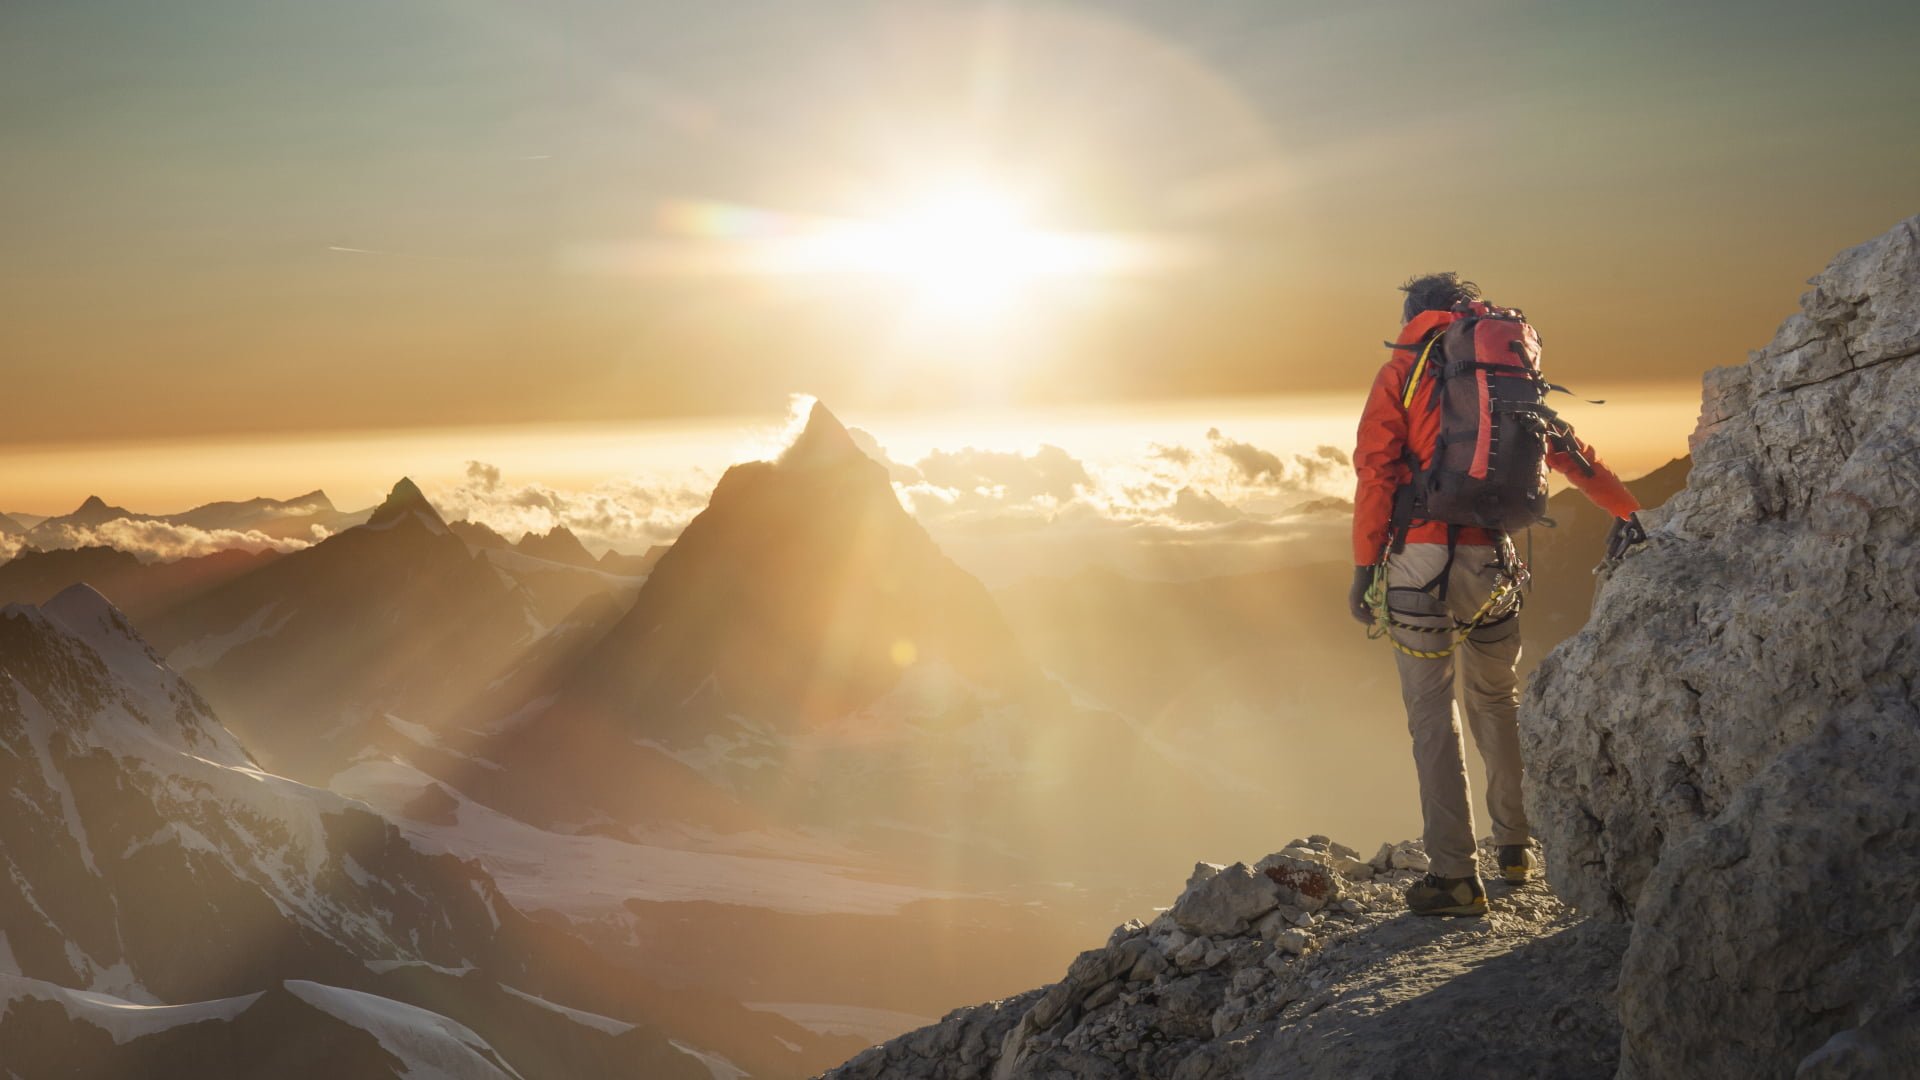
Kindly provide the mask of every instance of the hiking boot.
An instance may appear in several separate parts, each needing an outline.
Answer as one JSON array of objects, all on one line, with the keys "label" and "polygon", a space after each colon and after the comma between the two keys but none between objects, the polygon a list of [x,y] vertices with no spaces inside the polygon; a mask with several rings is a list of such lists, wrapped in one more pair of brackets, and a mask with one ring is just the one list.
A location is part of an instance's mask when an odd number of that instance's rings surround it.
[{"label": "hiking boot", "polygon": [[1497,851],[1497,860],[1502,876],[1506,881],[1517,884],[1523,884],[1530,880],[1535,864],[1528,845],[1501,845]]},{"label": "hiking boot", "polygon": [[1484,916],[1488,910],[1484,888],[1477,874],[1465,877],[1450,878],[1429,874],[1409,888],[1405,896],[1409,910],[1415,915]]}]

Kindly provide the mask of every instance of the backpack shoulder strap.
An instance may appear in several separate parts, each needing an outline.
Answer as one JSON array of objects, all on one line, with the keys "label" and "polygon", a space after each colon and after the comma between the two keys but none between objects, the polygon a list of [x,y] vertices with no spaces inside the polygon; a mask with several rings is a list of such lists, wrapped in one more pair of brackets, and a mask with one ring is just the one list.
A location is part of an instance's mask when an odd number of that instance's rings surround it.
[{"label": "backpack shoulder strap", "polygon": [[1435,344],[1442,335],[1437,331],[1428,336],[1425,344],[1421,349],[1417,360],[1410,372],[1403,391],[1401,404],[1404,409],[1410,409],[1412,398],[1422,376],[1427,369],[1429,357]]}]

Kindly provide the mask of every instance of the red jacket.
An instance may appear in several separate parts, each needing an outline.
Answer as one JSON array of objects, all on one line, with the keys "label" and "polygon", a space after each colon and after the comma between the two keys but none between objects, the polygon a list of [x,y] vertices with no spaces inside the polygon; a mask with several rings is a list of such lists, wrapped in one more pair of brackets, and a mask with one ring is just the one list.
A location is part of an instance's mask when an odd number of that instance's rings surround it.
[{"label": "red jacket", "polygon": [[[1371,566],[1380,561],[1386,549],[1394,492],[1411,477],[1403,452],[1411,446],[1424,467],[1431,463],[1439,428],[1440,410],[1428,406],[1437,384],[1429,379],[1418,389],[1410,410],[1400,404],[1418,351],[1396,348],[1374,381],[1359,423],[1354,463],[1358,475],[1353,530],[1355,566]],[[1571,456],[1549,445],[1546,464],[1566,477],[1595,504],[1621,519],[1640,509],[1636,499],[1587,444],[1575,438],[1581,453],[1594,468],[1590,476]],[[1418,315],[1403,327],[1397,344],[1411,345],[1458,318],[1452,312],[1428,311]],[[1440,522],[1416,520],[1407,531],[1406,543],[1446,543],[1448,526]],[[1460,544],[1488,544],[1496,541],[1487,530],[1465,526],[1457,537]]]}]

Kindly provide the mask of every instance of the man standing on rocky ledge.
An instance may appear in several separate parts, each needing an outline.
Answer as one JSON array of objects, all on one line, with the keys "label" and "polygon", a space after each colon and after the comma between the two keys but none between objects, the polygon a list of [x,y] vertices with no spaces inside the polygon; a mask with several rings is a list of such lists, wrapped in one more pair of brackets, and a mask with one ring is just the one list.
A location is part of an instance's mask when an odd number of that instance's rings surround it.
[{"label": "man standing on rocky ledge", "polygon": [[[1530,830],[1522,802],[1522,769],[1517,728],[1520,584],[1525,578],[1505,531],[1538,520],[1546,505],[1542,463],[1567,476],[1588,498],[1617,518],[1608,546],[1611,555],[1640,538],[1636,500],[1590,448],[1539,402],[1538,339],[1519,312],[1483,304],[1477,286],[1450,273],[1417,277],[1404,285],[1403,330],[1374,382],[1359,424],[1354,462],[1358,475],[1353,534],[1356,569],[1348,604],[1358,622],[1383,624],[1393,643],[1412,740],[1431,872],[1407,892],[1408,909],[1420,915],[1482,915],[1488,907],[1477,866],[1469,786],[1455,709],[1455,654],[1459,654],[1467,718],[1487,772],[1487,801],[1502,877],[1518,884],[1531,876]],[[1446,478],[1439,450],[1463,444],[1472,464]]]}]

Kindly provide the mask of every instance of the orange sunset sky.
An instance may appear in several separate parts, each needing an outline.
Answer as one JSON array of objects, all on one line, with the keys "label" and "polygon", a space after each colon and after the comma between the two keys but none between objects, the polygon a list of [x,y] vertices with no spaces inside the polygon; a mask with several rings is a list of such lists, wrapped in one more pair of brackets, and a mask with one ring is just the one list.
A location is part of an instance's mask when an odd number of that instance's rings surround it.
[{"label": "orange sunset sky", "polygon": [[1763,344],[1826,259],[1915,211],[1920,188],[1920,17],[1909,3],[1474,3],[1443,19],[1419,3],[566,3],[86,4],[17,0],[0,11],[0,378],[0,510],[60,514],[92,492],[139,510],[326,487],[341,506],[369,503],[403,470],[454,481],[470,458],[555,482],[587,482],[634,468],[723,467],[779,423],[792,393],[811,393],[905,451],[1056,442],[1092,458],[1125,441],[1199,440],[1212,425],[1283,451],[1348,441],[1357,403],[1397,326],[1398,282],[1414,272],[1456,268],[1539,324],[1553,378],[1612,397],[1619,413],[1569,413],[1627,471],[1682,453],[1700,373]]}]

